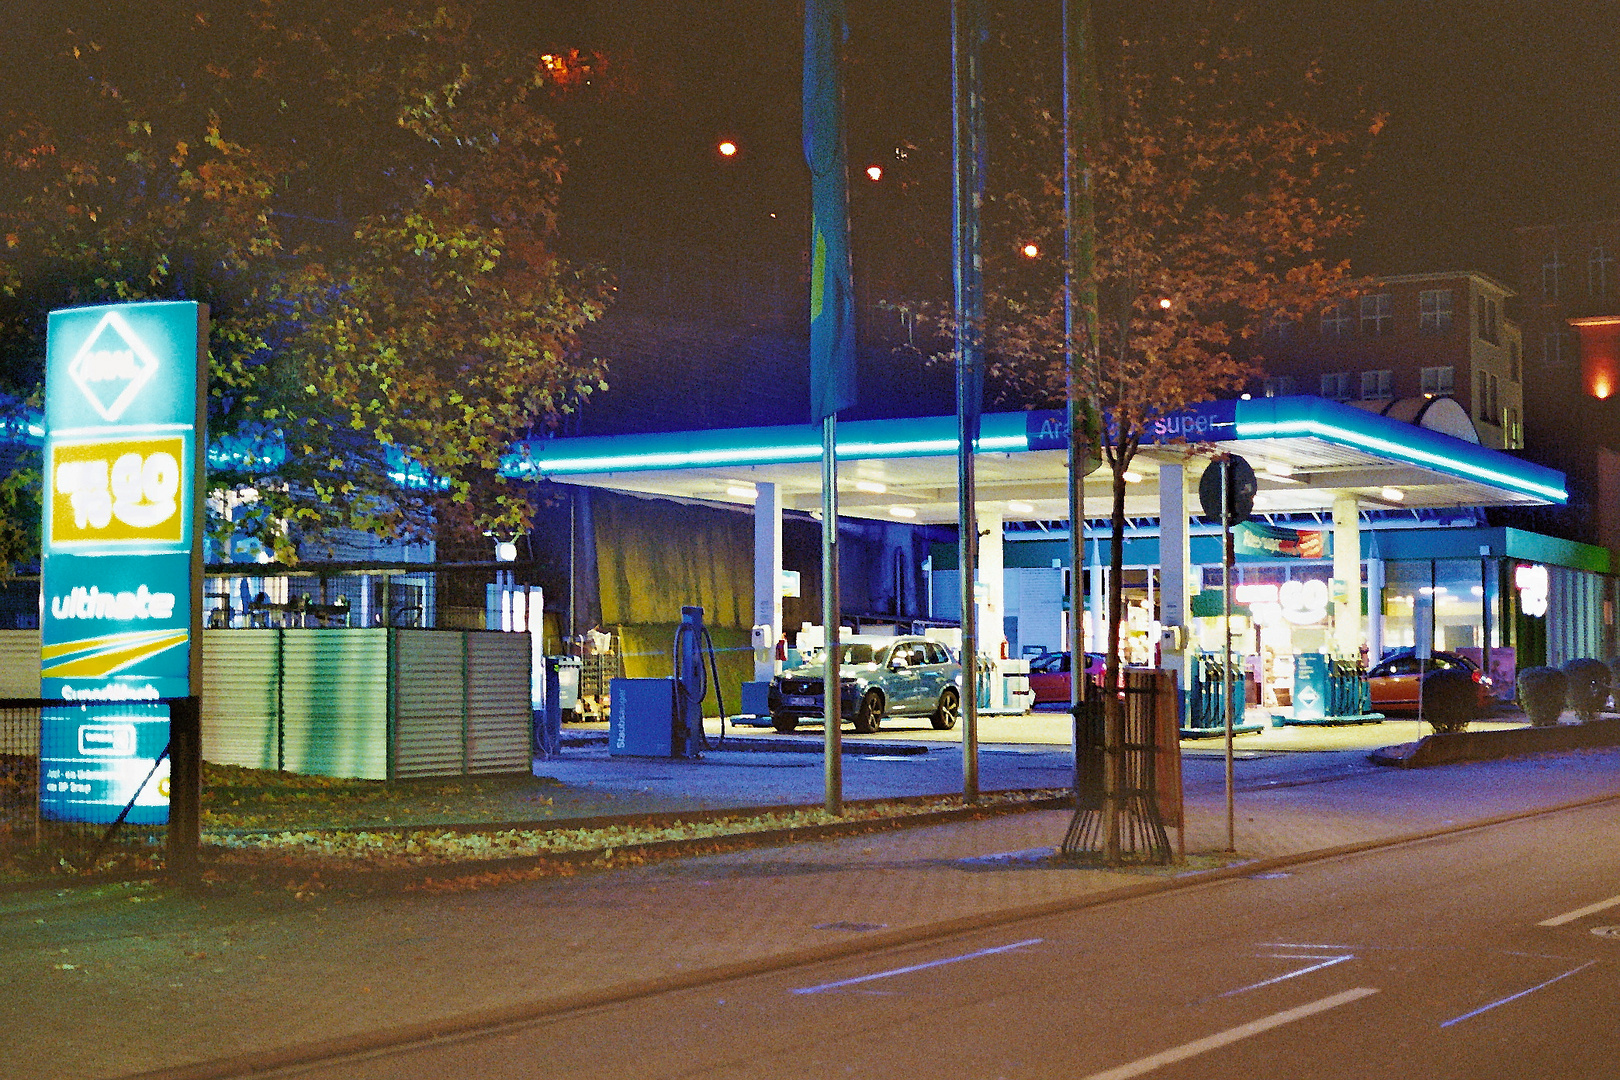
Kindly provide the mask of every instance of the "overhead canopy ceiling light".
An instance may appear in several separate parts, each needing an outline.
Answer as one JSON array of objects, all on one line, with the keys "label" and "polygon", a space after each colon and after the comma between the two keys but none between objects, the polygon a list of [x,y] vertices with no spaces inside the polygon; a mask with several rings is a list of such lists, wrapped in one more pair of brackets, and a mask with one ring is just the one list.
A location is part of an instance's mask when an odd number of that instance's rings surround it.
[{"label": "overhead canopy ceiling light", "polygon": [[1010,501],[1008,504],[1008,510],[1017,513],[1034,513],[1035,509],[1034,505],[1030,503],[1019,501]]},{"label": "overhead canopy ceiling light", "polygon": [[894,505],[889,508],[890,515],[897,517],[909,519],[917,517],[917,512],[913,507],[902,505]]},{"label": "overhead canopy ceiling light", "polygon": [[1128,483],[1141,483],[1143,479],[1143,475],[1134,471],[1126,471],[1123,475],[1123,479]]},{"label": "overhead canopy ceiling light", "polygon": [[1400,502],[1404,501],[1405,495],[1404,491],[1400,489],[1391,487],[1383,487],[1380,492],[1381,498],[1387,501],[1394,502]]},{"label": "overhead canopy ceiling light", "polygon": [[758,489],[750,485],[730,484],[725,489],[727,494],[736,498],[751,500],[757,499],[759,494]]},{"label": "overhead canopy ceiling light", "polygon": [[887,492],[887,485],[876,481],[861,479],[857,479],[854,484],[855,489],[862,492],[877,494],[882,494]]}]

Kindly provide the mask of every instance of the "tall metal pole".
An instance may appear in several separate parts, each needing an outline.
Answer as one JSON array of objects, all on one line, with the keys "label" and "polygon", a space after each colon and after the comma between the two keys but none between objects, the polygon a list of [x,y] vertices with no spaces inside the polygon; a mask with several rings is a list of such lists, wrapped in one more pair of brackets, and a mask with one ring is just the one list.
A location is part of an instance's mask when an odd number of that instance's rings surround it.
[{"label": "tall metal pole", "polygon": [[[1094,134],[1095,112],[1094,83],[1091,54],[1090,0],[1062,0],[1063,213],[1064,219],[1064,353],[1069,434],[1067,465],[1069,473],[1068,495],[1070,588],[1068,617],[1071,682],[1070,712],[1078,726],[1084,691],[1083,579],[1085,544],[1084,480],[1092,451],[1090,422],[1095,410],[1081,372],[1096,351],[1095,224],[1089,150]],[[1084,347],[1077,345],[1077,332],[1087,335]],[[1077,725],[1072,750],[1080,752]]]},{"label": "tall metal pole", "polygon": [[824,808],[829,814],[842,815],[841,724],[841,691],[840,592],[837,544],[837,517],[836,414],[824,417],[822,469],[823,559],[822,565],[823,625],[825,629],[824,700]]},{"label": "tall metal pole", "polygon": [[1231,500],[1232,496],[1230,458],[1224,456],[1220,459],[1222,544],[1223,627],[1222,704],[1224,727],[1224,767],[1227,832],[1227,852],[1235,851],[1234,754],[1233,747],[1234,730],[1232,709],[1231,646],[1231,581],[1232,567]]},{"label": "tall metal pole", "polygon": [[979,797],[977,729],[978,705],[978,641],[976,592],[978,535],[975,501],[974,452],[979,431],[982,402],[982,354],[983,292],[980,241],[980,211],[984,195],[985,134],[980,59],[985,27],[983,0],[952,0],[954,298],[956,325],[956,387],[958,430],[958,514],[962,611],[962,699],[961,703],[964,800],[973,804]]}]

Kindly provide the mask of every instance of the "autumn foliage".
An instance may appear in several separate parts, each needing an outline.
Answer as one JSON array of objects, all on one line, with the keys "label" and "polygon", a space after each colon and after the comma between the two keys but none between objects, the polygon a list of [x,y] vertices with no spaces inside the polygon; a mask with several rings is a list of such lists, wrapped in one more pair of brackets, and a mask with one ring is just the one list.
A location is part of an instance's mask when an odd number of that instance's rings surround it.
[{"label": "autumn foliage", "polygon": [[542,57],[504,49],[478,3],[376,4],[347,0],[259,0],[218,18],[179,0],[142,5],[148,32],[131,36],[104,4],[83,3],[47,67],[56,87],[6,117],[0,169],[0,329],[10,390],[27,394],[38,383],[45,312],[56,306],[145,299],[196,299],[212,309],[210,434],[236,436],[247,452],[211,473],[211,486],[247,495],[258,512],[234,524],[288,558],[295,544],[341,526],[415,539],[450,517],[474,529],[518,529],[528,521],[528,499],[498,479],[499,457],[511,439],[543,429],[604,384],[603,366],[580,349],[578,332],[604,312],[612,287],[603,272],[571,263],[559,249],[558,198],[567,168],[546,105],[560,89]]}]

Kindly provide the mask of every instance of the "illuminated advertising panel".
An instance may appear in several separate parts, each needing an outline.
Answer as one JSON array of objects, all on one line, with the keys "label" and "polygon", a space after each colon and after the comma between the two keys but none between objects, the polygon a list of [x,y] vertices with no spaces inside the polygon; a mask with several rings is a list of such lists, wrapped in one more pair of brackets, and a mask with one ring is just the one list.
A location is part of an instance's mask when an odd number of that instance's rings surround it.
[{"label": "illuminated advertising panel", "polygon": [[200,578],[207,308],[194,302],[159,302],[58,310],[49,316],[46,375],[43,513],[41,697],[64,705],[42,710],[40,812],[47,820],[108,821],[132,802],[128,821],[166,823],[168,806],[167,763],[158,761],[170,737],[167,710],[157,699],[191,695],[199,667]]}]

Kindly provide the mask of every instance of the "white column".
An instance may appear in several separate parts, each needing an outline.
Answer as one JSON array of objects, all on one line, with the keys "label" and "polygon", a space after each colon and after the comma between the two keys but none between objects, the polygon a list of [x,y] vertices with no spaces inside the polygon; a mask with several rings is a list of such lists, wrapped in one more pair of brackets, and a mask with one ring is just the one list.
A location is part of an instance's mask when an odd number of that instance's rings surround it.
[{"label": "white column", "polygon": [[1005,639],[1004,524],[1002,513],[980,506],[977,511],[980,536],[978,568],[980,586],[978,608],[978,642],[981,652],[993,657],[999,656]]},{"label": "white column", "polygon": [[1335,650],[1341,658],[1352,659],[1358,656],[1361,643],[1361,623],[1359,602],[1361,549],[1360,545],[1359,500],[1354,493],[1336,493],[1333,504],[1333,577],[1348,593],[1347,602],[1337,605],[1335,612]]},{"label": "white column", "polygon": [[1090,604],[1090,638],[1085,651],[1106,652],[1107,630],[1107,596],[1106,579],[1108,571],[1101,557],[1101,538],[1094,536],[1092,540],[1092,556],[1089,600]]},{"label": "white column", "polygon": [[1160,621],[1166,632],[1179,627],[1184,649],[1173,651],[1167,648],[1161,650],[1162,667],[1177,672],[1178,686],[1184,691],[1187,687],[1186,647],[1189,619],[1190,544],[1186,506],[1185,467],[1178,464],[1162,464],[1159,469],[1160,533],[1159,541]]},{"label": "white column", "polygon": [[1368,608],[1367,637],[1369,666],[1377,663],[1382,656],[1384,649],[1383,589],[1385,576],[1385,564],[1381,558],[1369,558],[1367,570]]},{"label": "white column", "polygon": [[773,483],[756,483],[758,494],[754,507],[754,625],[769,625],[767,637],[771,649],[764,660],[756,653],[754,681],[769,681],[775,673],[774,646],[783,633],[781,588],[782,564],[782,512],[777,486]]}]

